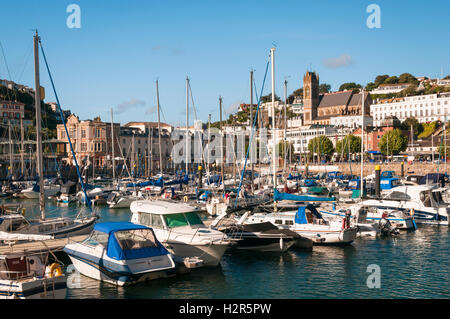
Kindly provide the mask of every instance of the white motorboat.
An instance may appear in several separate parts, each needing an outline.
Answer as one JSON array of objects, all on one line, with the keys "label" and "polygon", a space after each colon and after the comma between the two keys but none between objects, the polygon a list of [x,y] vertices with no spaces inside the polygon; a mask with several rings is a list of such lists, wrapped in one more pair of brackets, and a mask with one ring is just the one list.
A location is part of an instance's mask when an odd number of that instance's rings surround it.
[{"label": "white motorboat", "polygon": [[385,197],[379,199],[364,199],[360,205],[380,208],[382,210],[390,209],[391,210],[398,210],[409,214],[409,213],[413,214],[414,219],[417,224],[425,224],[444,225],[449,226],[449,215],[450,209],[446,203],[442,199],[441,191],[437,185],[406,185],[394,187]]},{"label": "white motorboat", "polygon": [[222,215],[226,212],[228,208],[239,209],[243,209],[247,208],[252,207],[266,203],[272,199],[266,194],[264,193],[259,195],[251,195],[239,196],[236,202],[236,196],[231,195],[221,196],[216,196],[209,198],[206,204],[206,209],[208,213],[212,216]]},{"label": "white motorboat", "polygon": [[[40,185],[36,184],[32,187],[30,187],[21,191],[20,193],[22,197],[29,199],[39,199],[39,194],[40,194],[39,190],[39,186]],[[60,185],[45,185],[44,188],[44,196],[47,197],[53,196],[57,194],[60,190]]]},{"label": "white motorboat", "polygon": [[257,213],[250,215],[244,223],[258,223],[268,221],[280,228],[290,229],[307,238],[309,238],[316,244],[350,244],[356,237],[357,233],[357,229],[355,226],[351,226],[349,222],[327,221],[322,216],[312,204],[299,206],[297,211],[276,212],[265,214],[267,213]]},{"label": "white motorboat", "polygon": [[[23,251],[24,252],[13,252],[0,255],[0,299],[63,299],[66,297],[67,279],[63,272],[60,264],[56,262],[48,266],[43,263],[41,258],[41,254],[34,254]],[[0,240],[7,242],[12,243],[18,240],[42,240],[51,239],[51,236],[31,235],[22,235],[0,232]]]},{"label": "white motorboat", "polygon": [[129,208],[132,202],[139,199],[139,198],[143,198],[142,194],[140,191],[136,193],[137,192],[126,192],[114,191],[108,196],[107,201],[108,206],[109,204],[109,208]]},{"label": "white motorboat", "polygon": [[196,257],[202,260],[204,266],[217,266],[230,243],[228,237],[223,233],[214,229],[206,227],[198,215],[198,208],[192,206],[186,203],[181,203],[172,201],[158,200],[153,201],[149,200],[133,201],[130,207],[132,214],[131,222],[152,227],[159,241],[173,254],[176,261],[181,263],[184,258],[191,257]]},{"label": "white motorboat", "polygon": [[65,246],[64,250],[70,258],[75,268],[82,274],[88,277],[120,286],[130,285],[149,280],[168,277],[175,274],[175,263],[170,254],[157,239],[152,229],[148,227],[127,222],[111,222],[96,224],[90,236],[81,243],[70,243]]},{"label": "white motorboat", "polygon": [[29,220],[21,214],[9,214],[1,216],[0,221],[0,231],[11,233],[22,234],[52,235],[56,238],[62,238],[79,235],[88,234],[91,232],[98,217],[94,215],[90,217],[82,217],[74,219],[63,217],[52,218],[41,220]]}]

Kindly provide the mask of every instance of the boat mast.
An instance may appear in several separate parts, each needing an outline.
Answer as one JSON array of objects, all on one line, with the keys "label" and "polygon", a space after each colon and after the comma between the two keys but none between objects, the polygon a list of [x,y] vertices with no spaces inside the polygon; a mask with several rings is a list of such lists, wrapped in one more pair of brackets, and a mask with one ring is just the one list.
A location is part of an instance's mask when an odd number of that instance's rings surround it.
[{"label": "boat mast", "polygon": [[189,79],[187,75],[186,80],[186,135],[185,148],[186,148],[185,152],[186,152],[185,158],[186,164],[185,162],[186,169],[186,173],[188,176],[189,166],[189,155],[191,154],[188,154],[189,147],[188,143],[189,143],[189,98]]},{"label": "boat mast", "polygon": [[363,195],[363,179],[364,159],[364,89],[362,89],[362,93],[361,110],[361,136],[361,168],[360,187],[360,192],[361,192],[360,196],[362,199]]},{"label": "boat mast", "polygon": [[114,131],[113,114],[113,110],[111,107],[111,132],[112,150],[112,165],[113,181],[113,185],[115,181],[115,159],[114,136]]},{"label": "boat mast", "polygon": [[[253,103],[253,68],[250,72],[250,127],[251,129],[250,136],[252,136],[253,124],[253,113],[252,109]],[[250,156],[251,162],[251,186],[253,190],[254,184],[253,186],[254,180],[254,165],[252,156]],[[250,146],[252,142],[253,141],[249,141],[249,147],[252,147]]]},{"label": "boat mast", "polygon": [[287,126],[287,84],[287,80],[285,80],[284,83],[284,101],[285,99],[284,108],[284,141],[283,145],[284,155],[284,172],[286,172],[286,163],[287,159],[286,152],[286,144]]},{"label": "boat mast", "polygon": [[23,123],[23,119],[22,116],[20,121],[21,127],[21,173],[23,177],[25,175],[24,170],[24,132]]},{"label": "boat mast", "polygon": [[223,145],[223,141],[222,122],[222,98],[223,97],[219,96],[219,100],[220,118],[219,126],[221,137],[221,174],[222,188],[225,189],[224,182],[224,160]]},{"label": "boat mast", "polygon": [[9,154],[10,164],[9,173],[12,177],[13,171],[13,144],[11,130],[11,121],[9,118],[8,134],[9,133]]},{"label": "boat mast", "polygon": [[41,215],[41,219],[44,220],[45,218],[44,188],[43,163],[42,143],[41,128],[41,97],[40,86],[39,63],[39,38],[37,30],[34,37],[34,51],[35,73],[35,100],[36,122],[36,138],[37,170],[37,174],[39,178],[39,185],[40,191],[39,200]]},{"label": "boat mast", "polygon": [[160,112],[159,95],[158,80],[156,80],[156,87],[157,103],[158,121],[158,135],[159,151],[159,155],[160,160],[159,162],[161,178],[163,175],[162,160],[161,141],[161,137],[160,118]]},{"label": "boat mast", "polygon": [[276,159],[277,161],[276,150],[276,139],[277,141],[276,132],[276,125],[275,120],[276,122],[275,109],[275,73],[274,58],[275,48],[271,48],[271,52],[272,78],[272,144],[273,142],[272,149],[272,154],[273,176],[273,184],[274,190],[276,189],[277,185],[277,178],[276,174],[277,170],[277,166]]}]

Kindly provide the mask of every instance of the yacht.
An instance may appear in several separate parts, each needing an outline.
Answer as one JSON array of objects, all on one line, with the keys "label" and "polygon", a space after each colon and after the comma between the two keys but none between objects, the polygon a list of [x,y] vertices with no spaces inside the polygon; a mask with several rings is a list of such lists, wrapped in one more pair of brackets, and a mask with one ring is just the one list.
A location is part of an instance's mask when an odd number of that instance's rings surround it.
[{"label": "yacht", "polygon": [[449,211],[450,209],[447,204],[443,201],[441,191],[438,185],[406,185],[402,186],[398,186],[389,191],[382,199],[364,199],[361,203],[361,205],[379,208],[383,210],[389,209],[401,211],[414,217],[414,221],[419,224],[449,225]]},{"label": "yacht", "polygon": [[175,264],[170,254],[157,239],[152,229],[142,225],[138,225],[128,222],[110,222],[96,224],[90,236],[80,243],[70,243],[65,246],[64,250],[70,258],[75,268],[82,274],[88,277],[119,286],[129,285],[153,279],[162,278],[175,274]]},{"label": "yacht", "polygon": [[303,236],[312,240],[316,244],[349,244],[353,242],[357,234],[357,227],[351,226],[349,222],[345,223],[336,221],[328,221],[323,218],[314,205],[309,204],[307,205],[301,205],[297,211],[292,211],[265,213],[257,213],[250,215],[244,223],[259,223],[268,221],[277,226],[278,228],[289,229]]},{"label": "yacht", "polygon": [[173,254],[176,261],[181,263],[185,258],[196,257],[202,260],[204,266],[217,266],[230,243],[229,238],[223,233],[217,230],[206,227],[198,214],[199,209],[188,204],[166,200],[139,200],[131,203],[130,209],[132,213],[131,222],[152,227],[159,241]]}]

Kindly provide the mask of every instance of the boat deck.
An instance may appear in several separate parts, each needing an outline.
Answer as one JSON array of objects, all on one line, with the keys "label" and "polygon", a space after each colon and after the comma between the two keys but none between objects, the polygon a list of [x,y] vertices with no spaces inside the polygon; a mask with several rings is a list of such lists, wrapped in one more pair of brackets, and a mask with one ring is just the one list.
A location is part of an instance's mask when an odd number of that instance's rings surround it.
[{"label": "boat deck", "polygon": [[0,254],[12,253],[29,252],[34,253],[46,251],[49,249],[54,252],[57,251],[61,251],[64,247],[64,246],[70,242],[79,242],[84,240],[88,235],[81,235],[75,236],[69,238],[53,239],[41,241],[34,241],[18,243],[10,245],[0,245]]}]

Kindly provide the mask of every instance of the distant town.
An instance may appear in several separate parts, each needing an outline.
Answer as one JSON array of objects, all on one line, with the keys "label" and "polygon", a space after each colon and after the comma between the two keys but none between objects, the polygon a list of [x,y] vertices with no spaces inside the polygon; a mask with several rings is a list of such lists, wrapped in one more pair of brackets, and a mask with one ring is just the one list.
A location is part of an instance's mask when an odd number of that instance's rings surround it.
[{"label": "distant town", "polygon": [[[361,124],[364,120],[364,148],[366,161],[396,160],[407,161],[434,161],[448,156],[447,141],[446,115],[450,113],[450,76],[440,78],[416,77],[406,72],[398,76],[380,75],[364,87],[355,83],[343,83],[337,92],[330,92],[331,85],[319,82],[319,74],[307,70],[303,77],[302,87],[282,99],[276,95],[275,110],[275,126],[282,159],[290,164],[334,162],[357,160],[361,153]],[[91,119],[81,119],[69,109],[62,106],[62,111],[76,156],[85,165],[91,164],[99,171],[111,167],[113,150],[117,159],[132,170],[134,175],[149,175],[153,169],[159,169],[161,149],[162,168],[167,171],[175,167],[172,150],[176,142],[171,135],[174,130],[186,130],[186,126],[175,127],[167,123],[136,121],[122,125],[97,116]],[[35,126],[34,89],[8,80],[0,80],[0,171],[3,178],[10,172],[28,172],[32,177],[35,148]],[[62,123],[57,102],[42,102],[42,128],[45,163],[49,171],[56,171],[59,164],[72,165],[73,159],[65,129]],[[209,127],[219,128],[225,133],[240,131],[247,133],[247,142],[258,104],[240,104],[238,111],[222,122],[204,123],[197,121],[188,127],[190,135],[200,132],[204,134]],[[271,95],[262,96],[256,123],[257,128],[265,128],[272,132]],[[270,135],[268,145],[272,143]]]}]

